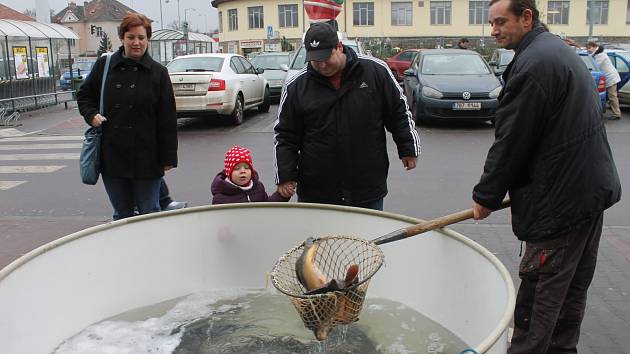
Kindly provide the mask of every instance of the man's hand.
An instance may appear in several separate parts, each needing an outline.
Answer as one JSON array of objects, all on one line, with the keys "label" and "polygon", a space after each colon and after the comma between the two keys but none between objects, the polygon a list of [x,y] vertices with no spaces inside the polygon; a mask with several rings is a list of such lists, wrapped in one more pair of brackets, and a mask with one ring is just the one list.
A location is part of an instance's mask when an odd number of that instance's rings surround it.
[{"label": "man's hand", "polygon": [[417,157],[402,157],[401,159],[402,163],[406,170],[411,170],[415,168],[416,166],[417,161]]},{"label": "man's hand", "polygon": [[277,189],[280,194],[285,198],[290,198],[295,194],[295,190],[296,182],[294,181],[289,181],[278,184]]},{"label": "man's hand", "polygon": [[92,119],[91,124],[91,126],[96,128],[101,126],[103,123],[104,122],[108,120],[98,112]]},{"label": "man's hand", "polygon": [[473,201],[472,210],[473,208],[473,218],[476,220],[480,220],[484,219],[490,215],[492,211],[492,210],[485,207]]}]

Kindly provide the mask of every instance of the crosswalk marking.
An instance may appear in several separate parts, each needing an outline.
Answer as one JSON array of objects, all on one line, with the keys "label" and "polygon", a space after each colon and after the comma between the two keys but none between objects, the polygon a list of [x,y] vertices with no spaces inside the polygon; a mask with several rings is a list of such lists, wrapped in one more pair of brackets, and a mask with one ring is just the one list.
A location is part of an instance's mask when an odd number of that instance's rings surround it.
[{"label": "crosswalk marking", "polygon": [[24,135],[24,133],[17,129],[13,128],[7,128],[5,129],[0,129],[0,137],[19,136],[20,136]]},{"label": "crosswalk marking", "polygon": [[16,161],[39,160],[75,160],[79,158],[79,153],[50,153],[48,154],[14,154],[0,155],[0,161]]},{"label": "crosswalk marking", "polygon": [[7,190],[25,183],[28,181],[0,181],[0,190]]},{"label": "crosswalk marking", "polygon": [[0,173],[9,174],[14,173],[12,174],[19,173],[49,173],[57,171],[67,166],[64,165],[53,165],[31,166],[27,166],[24,165],[20,166],[0,166]]},{"label": "crosswalk marking", "polygon": [[4,138],[0,139],[0,143],[9,142],[21,142],[44,141],[79,141],[83,140],[84,136],[23,136],[21,137],[14,137]]},{"label": "crosswalk marking", "polygon": [[62,144],[39,144],[23,145],[25,144],[17,145],[4,145],[0,144],[0,150],[42,150],[54,148],[55,149],[80,149],[83,144],[77,143],[64,143],[66,144],[60,143]]}]

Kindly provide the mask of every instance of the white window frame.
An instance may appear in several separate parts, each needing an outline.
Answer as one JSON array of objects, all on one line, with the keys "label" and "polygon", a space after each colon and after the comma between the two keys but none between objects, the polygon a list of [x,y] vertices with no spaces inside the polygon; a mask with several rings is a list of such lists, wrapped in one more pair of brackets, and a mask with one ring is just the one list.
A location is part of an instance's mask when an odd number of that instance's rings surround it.
[{"label": "white window frame", "polygon": [[488,19],[488,8],[489,0],[470,0],[469,3],[469,25],[482,25],[487,23]]},{"label": "white window frame", "polygon": [[254,7],[248,7],[248,23],[249,29],[264,29],[264,6],[256,6]]},{"label": "white window frame", "polygon": [[596,25],[604,24],[604,25],[608,24],[608,19],[609,9],[610,9],[608,0],[593,0],[591,1],[587,2],[587,9],[586,24],[589,24],[589,18],[591,9],[588,5],[590,2],[595,9],[595,13],[593,17],[593,24]]},{"label": "white window frame", "polygon": [[238,9],[228,9],[228,31],[238,31]]},{"label": "white window frame", "polygon": [[298,15],[298,4],[284,4],[278,5],[279,21],[279,28],[291,28],[298,27],[299,20]]},{"label": "white window frame", "polygon": [[[555,0],[553,1],[548,1],[547,12],[547,24],[560,25],[569,25],[570,4],[570,0]],[[558,13],[553,13],[554,11],[558,11]]]},{"label": "white window frame", "polygon": [[407,1],[399,1],[391,3],[391,26],[413,26],[413,2]]},{"label": "white window frame", "polygon": [[218,21],[219,33],[222,33],[223,31],[223,26],[222,11],[219,11],[218,14]]},{"label": "white window frame", "polygon": [[438,0],[440,1],[432,0],[430,2],[430,25],[451,25],[452,15],[452,2],[450,1]]},{"label": "white window frame", "polygon": [[354,2],[353,5],[353,26],[374,26],[374,2]]}]

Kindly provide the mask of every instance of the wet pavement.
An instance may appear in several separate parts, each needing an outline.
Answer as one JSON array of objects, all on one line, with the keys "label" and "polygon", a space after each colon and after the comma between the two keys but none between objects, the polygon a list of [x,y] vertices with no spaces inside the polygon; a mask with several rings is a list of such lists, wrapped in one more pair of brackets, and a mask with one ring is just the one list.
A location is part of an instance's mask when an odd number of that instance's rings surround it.
[{"label": "wet pavement", "polygon": [[[80,138],[86,126],[73,104],[66,110],[62,104],[30,113],[24,113],[15,127],[0,127],[0,256],[0,268],[33,249],[55,239],[111,219],[111,209],[101,183],[91,187],[81,184],[78,172],[78,158]],[[493,139],[493,128],[485,123],[435,124],[419,127],[423,153],[415,170],[406,173],[400,165],[392,139],[388,140],[390,159],[389,194],[385,201],[385,211],[428,219],[470,207],[472,188],[480,176],[487,150]],[[273,105],[268,114],[249,113],[242,125],[236,127],[211,119],[179,119],[179,168],[168,172],[166,179],[175,200],[188,201],[190,206],[210,204],[209,184],[214,175],[222,169],[224,153],[233,145],[243,145],[253,150],[254,164],[268,190],[273,190],[272,132],[277,106]],[[585,353],[627,353],[630,346],[630,224],[628,216],[630,201],[624,196],[620,202],[605,213],[604,228],[598,259],[597,271],[590,290],[579,349]],[[517,270],[520,244],[512,234],[507,211],[499,211],[483,222],[463,222],[451,227],[489,249],[504,263],[518,286]],[[621,121],[607,121],[608,133],[625,192],[630,188],[630,128],[630,107],[624,107]],[[19,154],[31,154],[33,158],[15,157]]]}]

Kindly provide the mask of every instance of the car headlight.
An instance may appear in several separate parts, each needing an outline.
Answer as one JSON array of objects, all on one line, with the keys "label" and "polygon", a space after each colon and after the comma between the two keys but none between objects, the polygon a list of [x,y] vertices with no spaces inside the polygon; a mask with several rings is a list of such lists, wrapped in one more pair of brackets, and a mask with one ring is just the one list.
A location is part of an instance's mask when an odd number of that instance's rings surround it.
[{"label": "car headlight", "polygon": [[439,99],[443,97],[443,94],[439,91],[427,86],[424,86],[422,89],[422,95],[426,97],[435,98]]},{"label": "car headlight", "polygon": [[493,90],[489,93],[489,98],[496,98],[500,95],[502,88],[502,86],[499,86]]}]

